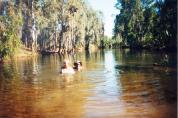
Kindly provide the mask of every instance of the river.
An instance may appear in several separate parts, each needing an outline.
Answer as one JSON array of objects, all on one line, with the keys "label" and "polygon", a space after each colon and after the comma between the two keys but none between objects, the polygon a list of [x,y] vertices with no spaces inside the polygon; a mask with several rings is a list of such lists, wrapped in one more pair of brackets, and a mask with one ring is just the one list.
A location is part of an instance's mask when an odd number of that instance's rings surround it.
[{"label": "river", "polygon": [[[116,49],[114,50],[106,50],[89,53],[91,52],[80,53],[73,55],[59,56],[58,54],[48,55],[41,55],[37,57],[16,60],[0,65],[0,118],[176,118],[177,110],[177,71],[175,66],[176,62],[176,54],[172,54],[168,53],[168,62],[175,67],[154,67],[152,64],[156,62],[160,62],[165,53],[144,51],[136,52],[128,50],[120,50]],[[83,63],[83,70],[74,74],[60,74],[60,68],[64,59],[67,59],[72,63],[77,60],[81,60]]]}]

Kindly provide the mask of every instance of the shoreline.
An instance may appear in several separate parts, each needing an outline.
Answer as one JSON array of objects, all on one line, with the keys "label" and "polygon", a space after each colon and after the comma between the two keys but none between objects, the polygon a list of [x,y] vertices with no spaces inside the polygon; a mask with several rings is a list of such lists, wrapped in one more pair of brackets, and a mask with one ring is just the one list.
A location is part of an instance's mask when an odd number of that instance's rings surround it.
[{"label": "shoreline", "polygon": [[112,49],[110,50],[114,49],[127,50],[127,49],[131,51],[148,51],[152,52],[167,53],[174,53],[178,52],[176,50],[172,51],[164,50],[155,50],[144,48],[134,48],[124,47],[120,47],[114,48],[116,47],[110,48],[98,48],[91,46],[91,48],[87,50],[83,48],[77,49],[72,52],[59,53],[59,51],[52,51],[48,50],[44,51],[40,51],[32,52],[31,50],[23,48],[18,49],[15,53],[10,56],[7,57],[3,59],[0,59],[0,64],[5,63],[3,62],[8,62],[15,59],[15,60],[18,59],[22,60],[23,59],[34,57],[41,55],[41,54],[44,55],[59,54],[59,55],[68,54],[79,53],[84,52],[88,52],[92,53],[93,52],[97,52],[99,50]]},{"label": "shoreline", "polygon": [[[135,51],[142,51],[146,50],[144,51],[158,52],[168,52],[171,53],[169,52],[176,53],[177,53],[177,49],[153,49],[144,47],[140,47],[136,48],[127,46],[120,46],[122,47],[117,47],[107,48],[110,49],[127,49]],[[105,49],[107,49],[106,47]]]},{"label": "shoreline", "polygon": [[37,52],[32,52],[32,51],[21,48],[19,49],[16,50],[18,51],[15,51],[12,55],[8,56],[3,59],[0,60],[0,64],[11,62],[13,60],[19,59],[22,60],[28,58],[34,57],[39,55],[39,53]]}]

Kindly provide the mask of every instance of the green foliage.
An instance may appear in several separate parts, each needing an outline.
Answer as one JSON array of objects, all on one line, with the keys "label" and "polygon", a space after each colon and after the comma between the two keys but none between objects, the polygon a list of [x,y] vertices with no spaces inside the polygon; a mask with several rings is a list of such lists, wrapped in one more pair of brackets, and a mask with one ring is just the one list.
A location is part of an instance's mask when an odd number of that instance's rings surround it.
[{"label": "green foliage", "polygon": [[132,48],[140,48],[159,49],[170,49],[175,50],[176,48],[176,28],[177,24],[176,17],[176,0],[170,0],[172,1],[167,0],[163,1],[162,0],[158,1],[150,0],[118,0],[116,6],[120,11],[120,14],[116,16],[115,20],[114,35],[115,38],[120,37],[122,40],[123,44],[130,46]]},{"label": "green foliage", "polygon": [[98,14],[93,10],[90,8],[89,9],[88,8],[86,12],[87,18],[87,19],[85,31],[87,33],[85,33],[86,35],[85,39],[86,43],[85,44],[85,48],[88,49],[89,47],[90,42],[92,44],[96,44],[94,45],[100,46],[100,39],[103,37],[104,33],[104,28],[102,20],[102,14],[98,12]]},{"label": "green foliage", "polygon": [[114,43],[114,39],[113,41],[112,38],[105,36],[104,36],[101,41],[101,48],[111,48]]},{"label": "green foliage", "polygon": [[82,0],[70,0],[66,1],[62,0],[50,0],[52,1],[44,0],[27,0],[23,1],[16,0],[12,1],[0,1],[0,26],[1,30],[0,35],[1,38],[0,43],[0,50],[1,58],[7,55],[11,55],[20,45],[22,41],[23,46],[33,51],[37,51],[37,49],[44,51],[57,51],[61,52],[61,50],[69,52],[78,48],[84,48],[89,49],[90,45],[91,44],[96,46],[100,46],[100,40],[103,36],[104,32],[104,26],[102,20],[102,14],[100,11],[96,11],[91,8]]},{"label": "green foliage", "polygon": [[100,44],[100,40],[103,35],[104,30],[103,25],[101,14],[100,12],[95,11],[89,7],[87,5],[84,1],[80,0],[76,1],[77,0],[70,0],[65,3],[63,1],[57,0],[53,0],[49,2],[44,0],[43,5],[44,5],[41,10],[42,14],[40,19],[44,19],[46,25],[44,27],[44,23],[39,23],[44,20],[38,20],[39,24],[41,24],[40,37],[38,37],[39,42],[41,50],[42,49],[49,50],[54,49],[52,48],[56,43],[56,48],[58,47],[59,50],[71,51],[71,50],[79,48],[84,48],[89,49],[91,43],[92,44],[99,46]]},{"label": "green foliage", "polygon": [[0,40],[0,58],[5,58],[3,57],[9,56],[15,52],[18,47],[19,47],[21,43],[19,35],[19,29],[22,24],[22,18],[20,14],[16,14],[14,10],[15,10],[13,6],[10,4],[7,9],[7,14],[2,16],[0,16],[0,30],[1,28],[0,35],[1,39]]}]

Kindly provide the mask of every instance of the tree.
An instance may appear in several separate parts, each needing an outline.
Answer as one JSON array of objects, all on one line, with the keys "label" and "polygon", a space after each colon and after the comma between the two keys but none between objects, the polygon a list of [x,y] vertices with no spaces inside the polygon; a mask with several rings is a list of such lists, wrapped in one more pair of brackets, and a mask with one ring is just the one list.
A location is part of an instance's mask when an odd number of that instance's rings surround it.
[{"label": "tree", "polygon": [[132,48],[139,48],[160,49],[165,49],[167,50],[171,48],[172,50],[176,50],[176,30],[177,20],[176,4],[177,4],[176,0],[145,0],[118,0],[117,5],[116,3],[116,8],[120,10],[120,14],[116,15],[115,22],[114,33],[114,37],[115,39],[120,38],[123,44],[130,46]]},{"label": "tree", "polygon": [[7,1],[1,1],[0,5],[1,4],[2,5],[1,8],[2,12],[1,10],[2,15],[1,13],[0,18],[0,50],[0,59],[1,59],[9,55],[9,56],[13,54],[14,50],[15,52],[18,47],[19,47],[21,42],[20,41],[20,31],[22,23],[22,17],[20,13],[16,13],[16,10],[12,3]]},{"label": "tree", "polygon": [[[0,1],[0,10],[1,44],[0,48],[1,52],[5,52],[8,54],[14,51],[9,51],[9,49],[21,48],[21,46],[17,46],[17,42],[22,45],[27,49],[33,52],[40,51],[51,52],[55,52],[59,51],[59,53],[69,52],[69,53],[74,51],[81,47],[88,49],[90,44],[94,45],[98,47],[100,42],[100,40],[103,36],[104,32],[103,24],[101,14],[101,12],[95,11],[92,8],[88,7],[86,3],[82,0],[50,0],[52,1],[44,0],[16,0],[12,1],[11,0],[7,1]],[[9,47],[10,43],[13,45]],[[3,46],[7,44],[9,46]]]}]

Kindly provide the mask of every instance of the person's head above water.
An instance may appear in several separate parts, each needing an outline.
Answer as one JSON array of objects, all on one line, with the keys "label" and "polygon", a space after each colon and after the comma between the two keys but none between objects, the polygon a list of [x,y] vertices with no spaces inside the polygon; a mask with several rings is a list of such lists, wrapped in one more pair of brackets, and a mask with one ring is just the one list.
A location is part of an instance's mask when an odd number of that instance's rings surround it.
[{"label": "person's head above water", "polygon": [[62,65],[60,73],[66,73],[71,74],[75,73],[74,69],[69,66],[69,61],[68,60],[64,60],[63,63],[63,65]]},{"label": "person's head above water", "polygon": [[78,65],[78,66],[82,66],[82,62],[81,61],[77,61]]},{"label": "person's head above water", "polygon": [[73,68],[77,70],[81,70],[82,66],[82,62],[81,61],[77,61],[75,62],[74,63],[74,67]]},{"label": "person's head above water", "polygon": [[78,63],[76,62],[74,62],[74,67],[78,67]]},{"label": "person's head above water", "polygon": [[63,68],[67,68],[69,64],[69,61],[68,60],[64,60],[63,64]]}]

